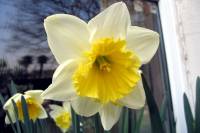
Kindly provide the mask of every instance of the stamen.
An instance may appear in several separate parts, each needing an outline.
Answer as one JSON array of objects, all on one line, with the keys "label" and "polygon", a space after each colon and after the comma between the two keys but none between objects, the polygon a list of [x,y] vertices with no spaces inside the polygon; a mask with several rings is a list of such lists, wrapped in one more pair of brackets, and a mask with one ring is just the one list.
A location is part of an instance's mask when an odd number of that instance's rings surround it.
[{"label": "stamen", "polygon": [[109,72],[111,71],[111,65],[107,58],[105,57],[107,56],[98,56],[96,59],[95,63],[98,67],[100,70],[106,72],[104,71]]}]

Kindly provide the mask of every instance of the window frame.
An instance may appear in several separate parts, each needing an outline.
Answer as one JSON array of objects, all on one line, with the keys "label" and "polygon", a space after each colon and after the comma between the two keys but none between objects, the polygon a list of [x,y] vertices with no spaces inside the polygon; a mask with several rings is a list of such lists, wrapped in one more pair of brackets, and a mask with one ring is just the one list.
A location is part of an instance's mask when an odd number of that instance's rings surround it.
[{"label": "window frame", "polygon": [[184,111],[183,94],[185,91],[187,86],[187,82],[186,75],[184,67],[184,63],[181,58],[181,49],[179,44],[179,40],[176,29],[177,29],[177,20],[176,13],[175,4],[173,0],[160,0],[158,3],[159,10],[160,14],[160,18],[162,30],[163,37],[161,37],[162,41],[166,42],[164,46],[168,70],[169,80],[171,91],[172,102],[176,124],[176,132],[181,133],[187,133],[187,128],[186,124]]}]

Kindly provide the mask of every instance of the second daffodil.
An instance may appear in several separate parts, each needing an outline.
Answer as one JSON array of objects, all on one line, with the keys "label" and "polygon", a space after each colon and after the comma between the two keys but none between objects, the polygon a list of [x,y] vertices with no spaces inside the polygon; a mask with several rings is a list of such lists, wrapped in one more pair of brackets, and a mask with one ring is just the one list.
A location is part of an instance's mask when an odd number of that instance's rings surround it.
[{"label": "second daffodil", "polygon": [[[17,93],[10,98],[4,105],[4,110],[8,111],[9,114],[13,123],[17,122],[16,121],[15,113],[14,111],[14,107],[12,103],[12,99],[15,102],[18,110],[18,119],[21,121],[25,120],[24,119],[23,114],[23,110],[22,105],[21,98],[23,95],[26,101],[27,106],[30,119],[34,121],[37,119],[43,119],[48,117],[46,112],[42,105],[43,101],[42,97],[39,95],[41,95],[43,91],[41,90],[29,90],[31,91],[26,91],[25,94]],[[8,116],[6,116],[5,121],[6,124],[10,124],[11,123],[8,118]]]},{"label": "second daffodil", "polygon": [[59,64],[59,66],[54,74],[52,83],[42,95],[45,99],[52,99],[62,101],[70,100],[72,106],[76,113],[85,116],[91,116],[98,112],[99,112],[102,124],[105,130],[110,130],[112,127],[118,120],[123,106],[134,109],[138,109],[144,106],[145,102],[145,96],[141,80],[140,71],[139,69],[141,65],[149,62],[158,49],[159,41],[159,36],[157,32],[131,25],[130,15],[126,6],[123,2],[119,2],[112,5],[93,18],[87,23],[75,16],[63,14],[58,14],[50,16],[45,19],[44,24],[47,35],[49,46]]},{"label": "second daffodil", "polygon": [[50,114],[50,115],[54,120],[56,124],[62,131],[64,133],[68,130],[71,124],[71,108],[69,102],[65,102],[64,101],[63,106],[53,105],[55,104],[53,104],[49,106],[51,110],[49,114]]}]

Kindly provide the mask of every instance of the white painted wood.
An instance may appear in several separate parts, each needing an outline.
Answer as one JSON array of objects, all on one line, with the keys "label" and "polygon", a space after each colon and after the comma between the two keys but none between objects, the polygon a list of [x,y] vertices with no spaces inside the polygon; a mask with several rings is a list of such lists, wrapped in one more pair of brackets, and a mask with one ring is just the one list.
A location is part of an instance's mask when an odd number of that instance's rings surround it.
[{"label": "white painted wood", "polygon": [[182,32],[183,44],[182,46],[184,50],[185,62],[188,85],[188,89],[186,91],[190,99],[191,106],[193,107],[193,111],[194,111],[195,99],[195,86],[196,78],[199,74],[200,76],[200,58],[199,60],[200,54],[200,10],[199,12],[200,6],[200,1],[198,0],[176,0],[176,5],[179,18],[180,25],[182,28]]},{"label": "white painted wood", "polygon": [[188,85],[187,86],[187,81],[184,62],[182,58],[182,49],[180,41],[179,29],[178,28],[179,26],[177,22],[178,22],[177,14],[176,5],[173,0],[160,0],[159,5],[162,26],[164,39],[165,44],[166,54],[168,66],[169,75],[171,90],[174,112],[176,124],[176,129],[177,133],[187,133],[187,130],[185,120],[183,102],[183,93],[186,89]]}]

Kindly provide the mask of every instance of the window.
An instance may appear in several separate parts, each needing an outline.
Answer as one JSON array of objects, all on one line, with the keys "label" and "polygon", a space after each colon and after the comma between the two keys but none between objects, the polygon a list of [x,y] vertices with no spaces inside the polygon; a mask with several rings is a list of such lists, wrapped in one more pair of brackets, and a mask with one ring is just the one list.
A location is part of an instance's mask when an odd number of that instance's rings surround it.
[{"label": "window", "polygon": [[[98,13],[102,9],[117,1],[118,0],[39,0],[27,0],[25,3],[23,0],[11,1],[6,1],[0,0],[0,18],[1,16],[0,25],[0,79],[1,80],[0,87],[0,91],[6,98],[11,97],[8,90],[11,79],[18,85],[20,89],[19,91],[22,92],[28,89],[45,89],[51,82],[52,75],[57,65],[57,64],[47,45],[45,32],[43,26],[43,22],[44,18],[52,14],[59,13],[66,13],[75,15],[87,21]],[[152,90],[158,106],[162,110],[164,110],[164,122],[166,133],[174,133],[175,127],[171,98],[167,67],[165,56],[164,43],[162,39],[162,32],[160,22],[158,6],[156,0],[124,0],[128,7],[130,12],[133,26],[134,25],[148,28],[159,32],[161,37],[159,50],[150,63],[142,67],[144,73]],[[149,133],[151,127],[148,112],[148,108],[146,105],[144,113],[144,116],[141,129],[141,133]],[[94,132],[94,125],[90,118],[84,118],[80,117],[82,125],[81,127],[84,132]],[[134,122],[140,111],[129,110],[129,120],[131,125],[129,127],[131,131],[134,127]],[[0,111],[0,125],[4,132],[10,132],[5,128],[4,121],[4,115],[1,109]],[[112,130],[113,133],[117,133],[120,126],[120,121]],[[54,133],[59,132],[53,124],[48,127]],[[50,124],[53,121],[47,120]]]}]

